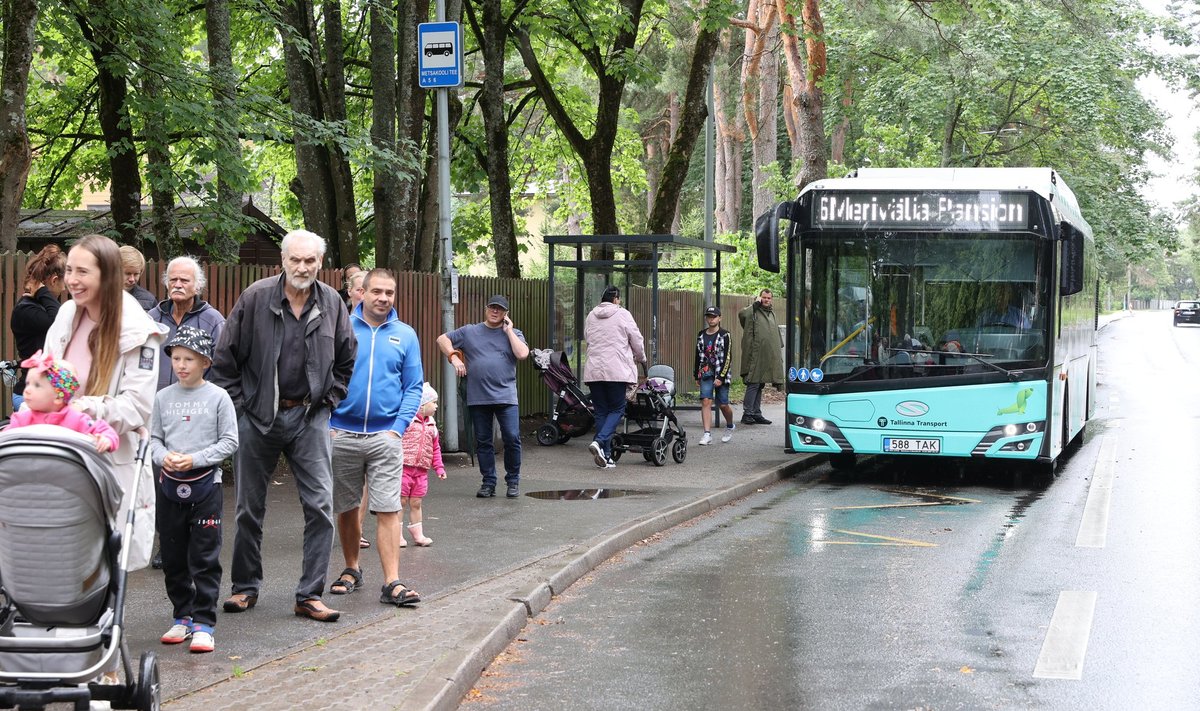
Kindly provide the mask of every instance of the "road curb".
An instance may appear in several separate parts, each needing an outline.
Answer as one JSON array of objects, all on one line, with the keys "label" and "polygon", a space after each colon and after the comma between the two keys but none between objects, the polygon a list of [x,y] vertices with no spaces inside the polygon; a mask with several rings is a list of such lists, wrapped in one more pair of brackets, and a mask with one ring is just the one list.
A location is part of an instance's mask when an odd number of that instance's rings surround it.
[{"label": "road curb", "polygon": [[452,653],[443,658],[411,692],[399,708],[403,711],[449,711],[456,709],[487,667],[521,632],[528,620],[540,613],[550,602],[585,575],[618,553],[647,538],[742,498],[764,487],[818,465],[825,460],[823,456],[809,455],[759,473],[739,483],[704,495],[692,501],[655,512],[631,522],[615,533],[603,534],[581,553],[573,557],[544,581],[532,583],[513,591],[509,598],[513,606],[493,623],[481,623],[477,632],[468,638],[477,640],[464,647],[461,654]]}]

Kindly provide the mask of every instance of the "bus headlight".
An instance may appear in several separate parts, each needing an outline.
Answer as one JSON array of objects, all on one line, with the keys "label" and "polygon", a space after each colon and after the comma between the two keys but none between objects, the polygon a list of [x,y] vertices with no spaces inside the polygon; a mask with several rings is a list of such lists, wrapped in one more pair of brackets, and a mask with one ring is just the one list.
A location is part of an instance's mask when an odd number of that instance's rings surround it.
[{"label": "bus headlight", "polygon": [[1004,427],[1004,436],[1009,437],[1015,436],[1019,432],[1017,425],[1013,424],[1009,424]]},{"label": "bus headlight", "polygon": [[825,431],[826,427],[826,422],[822,419],[818,418],[814,418],[811,423],[811,428],[819,432]]}]

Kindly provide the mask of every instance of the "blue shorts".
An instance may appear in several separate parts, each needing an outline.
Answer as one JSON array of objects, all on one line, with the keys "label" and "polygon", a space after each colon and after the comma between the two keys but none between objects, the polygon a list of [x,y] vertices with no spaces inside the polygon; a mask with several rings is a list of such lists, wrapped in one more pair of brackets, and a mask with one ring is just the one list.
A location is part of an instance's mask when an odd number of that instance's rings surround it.
[{"label": "blue shorts", "polygon": [[714,387],[715,378],[705,377],[700,382],[700,394],[702,399],[707,400],[715,400],[715,404],[720,405],[726,405],[730,404],[729,395],[730,386],[728,381],[723,381],[722,385],[718,387]]}]

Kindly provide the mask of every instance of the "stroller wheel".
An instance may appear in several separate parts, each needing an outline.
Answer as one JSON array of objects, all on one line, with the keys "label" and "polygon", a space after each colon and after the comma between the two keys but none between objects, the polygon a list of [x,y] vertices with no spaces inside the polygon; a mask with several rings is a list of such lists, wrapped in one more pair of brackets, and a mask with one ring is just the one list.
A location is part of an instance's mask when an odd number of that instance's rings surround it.
[{"label": "stroller wheel", "polygon": [[544,446],[551,446],[558,443],[562,443],[567,440],[559,438],[563,436],[556,425],[548,423],[539,427],[536,433],[536,438],[539,445]]},{"label": "stroller wheel", "polygon": [[676,438],[671,445],[671,451],[672,457],[676,463],[681,464],[685,461],[687,454],[687,442],[686,438]]},{"label": "stroller wheel", "polygon": [[141,655],[139,667],[140,672],[138,681],[133,694],[134,708],[144,711],[158,711],[161,706],[161,688],[158,664],[155,652],[146,652]]},{"label": "stroller wheel", "polygon": [[565,444],[570,440],[572,435],[564,433],[565,434],[560,435],[557,440],[556,439],[557,444]]},{"label": "stroller wheel", "polygon": [[653,441],[651,447],[651,453],[653,465],[661,467],[665,465],[667,456],[668,440],[662,437],[656,437]]},{"label": "stroller wheel", "polygon": [[610,457],[614,462],[618,461],[626,450],[623,439],[619,434],[613,436],[612,440],[610,442]]}]

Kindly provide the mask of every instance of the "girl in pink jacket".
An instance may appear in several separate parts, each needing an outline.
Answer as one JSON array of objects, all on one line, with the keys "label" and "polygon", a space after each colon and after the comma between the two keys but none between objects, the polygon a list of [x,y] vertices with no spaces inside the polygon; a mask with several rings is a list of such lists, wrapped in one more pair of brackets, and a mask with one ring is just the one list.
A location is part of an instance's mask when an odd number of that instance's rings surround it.
[{"label": "girl in pink jacket", "polygon": [[118,435],[108,423],[69,406],[70,401],[80,384],[72,366],[64,360],[56,360],[51,353],[39,350],[31,357],[21,362],[21,367],[27,369],[25,399],[21,409],[12,415],[8,429],[40,424],[59,425],[94,438],[97,452],[102,453],[117,449],[119,442]]},{"label": "girl in pink jacket", "polygon": [[[423,547],[431,545],[433,540],[423,535],[422,500],[428,489],[428,474],[430,469],[434,469],[441,480],[447,478],[441,451],[439,435],[434,417],[438,404],[438,393],[426,382],[423,386],[421,404],[416,416],[404,432],[402,439],[404,462],[401,490],[402,507],[408,511],[409,521],[408,530],[412,534],[415,545]],[[401,546],[407,546],[402,537]]]}]

